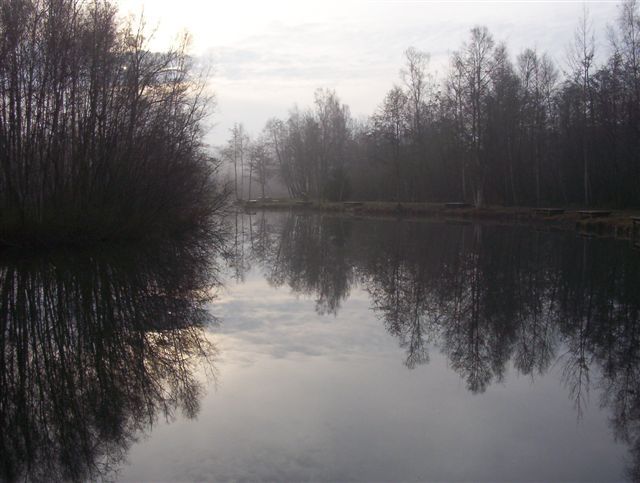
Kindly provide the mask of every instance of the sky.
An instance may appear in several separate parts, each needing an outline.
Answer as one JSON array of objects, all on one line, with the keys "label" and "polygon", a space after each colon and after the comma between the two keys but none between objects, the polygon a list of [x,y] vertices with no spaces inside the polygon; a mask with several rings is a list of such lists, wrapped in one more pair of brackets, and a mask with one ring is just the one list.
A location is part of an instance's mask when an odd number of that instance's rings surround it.
[{"label": "sky", "polygon": [[522,1],[483,1],[367,0],[318,1],[166,0],[119,0],[121,14],[144,15],[148,26],[154,30],[152,48],[159,50],[166,48],[187,30],[192,38],[191,52],[211,66],[209,85],[216,97],[216,105],[210,118],[206,140],[213,145],[223,144],[229,136],[229,128],[236,122],[242,122],[251,135],[257,135],[270,117],[285,117],[294,104],[304,108],[312,103],[314,91],[319,87],[334,89],[356,118],[365,117],[373,113],[388,90],[400,82],[399,72],[403,64],[403,53],[410,45],[431,55],[430,68],[440,80],[446,75],[449,56],[467,39],[471,27],[486,25],[497,41],[505,41],[513,58],[526,47],[550,54],[561,70],[566,68],[567,50],[586,4],[596,35],[597,54],[604,57],[609,49],[606,31],[618,16],[618,2]]}]

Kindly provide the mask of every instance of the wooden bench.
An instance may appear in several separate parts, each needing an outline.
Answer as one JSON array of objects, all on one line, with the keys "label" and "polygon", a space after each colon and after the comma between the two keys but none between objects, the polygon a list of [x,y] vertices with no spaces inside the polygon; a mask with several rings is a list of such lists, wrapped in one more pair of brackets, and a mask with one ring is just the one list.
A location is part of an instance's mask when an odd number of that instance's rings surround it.
[{"label": "wooden bench", "polygon": [[444,204],[444,208],[455,209],[467,208],[471,207],[471,204],[464,202],[448,202]]},{"label": "wooden bench", "polygon": [[576,212],[583,217],[589,218],[593,218],[608,217],[611,213],[611,211],[599,210],[581,210]]},{"label": "wooden bench", "polygon": [[559,215],[564,213],[565,211],[564,209],[558,208],[535,208],[534,211],[535,213],[547,216]]}]

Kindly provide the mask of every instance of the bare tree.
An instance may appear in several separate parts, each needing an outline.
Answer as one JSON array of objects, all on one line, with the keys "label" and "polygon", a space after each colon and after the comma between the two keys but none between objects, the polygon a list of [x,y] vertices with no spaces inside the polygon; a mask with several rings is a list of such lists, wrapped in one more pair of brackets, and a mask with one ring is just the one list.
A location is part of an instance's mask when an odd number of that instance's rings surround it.
[{"label": "bare tree", "polygon": [[486,27],[475,27],[471,30],[469,41],[462,46],[461,50],[453,54],[453,63],[460,72],[462,84],[461,98],[463,107],[464,126],[467,133],[471,148],[474,191],[473,195],[474,203],[478,208],[484,204],[484,187],[487,174],[487,169],[483,149],[484,136],[486,127],[485,110],[485,104],[491,89],[492,74],[494,67],[493,57],[494,42],[493,38]]},{"label": "bare tree", "polygon": [[400,72],[402,80],[406,88],[410,106],[411,116],[411,124],[415,139],[419,140],[422,139],[422,128],[424,120],[426,105],[430,101],[435,89],[433,76],[428,71],[430,57],[428,53],[410,47],[405,52],[405,66]]},{"label": "bare tree", "polygon": [[290,197],[296,197],[291,164],[289,157],[287,156],[285,143],[286,141],[286,127],[284,122],[275,118],[271,118],[265,125],[264,131],[270,147],[278,166],[278,170],[287,189]]},{"label": "bare tree", "polygon": [[624,60],[626,74],[633,93],[633,97],[636,102],[636,111],[638,110],[637,103],[640,102],[640,15],[638,11],[638,4],[637,0],[627,0],[622,3],[619,17],[617,22],[619,35],[614,37],[613,42],[613,46],[616,51],[620,53]]},{"label": "bare tree", "polygon": [[342,200],[346,184],[344,165],[346,157],[346,150],[350,135],[349,128],[350,116],[349,107],[341,103],[334,90],[318,89],[315,94],[316,118],[319,129],[319,144],[318,163],[316,183],[316,192],[320,199],[327,197],[333,199]]},{"label": "bare tree", "polygon": [[258,182],[261,188],[261,194],[262,198],[265,198],[265,188],[269,179],[271,178],[274,161],[269,150],[269,144],[268,131],[266,131],[252,143],[251,150],[251,165],[252,169],[256,174]]},{"label": "bare tree", "polygon": [[583,200],[586,206],[591,203],[591,189],[589,147],[589,140],[593,110],[592,74],[595,52],[595,39],[592,23],[589,16],[589,12],[585,4],[583,8],[583,13],[574,34],[574,40],[568,51],[568,61],[571,71],[572,81],[580,88],[580,103],[582,120],[581,141],[583,172]]},{"label": "bare tree", "polygon": [[244,198],[244,161],[248,152],[249,138],[242,123],[234,123],[234,125],[230,130],[231,135],[226,145],[222,150],[223,159],[232,164],[234,169],[234,191],[236,200],[240,200]]},{"label": "bare tree", "polygon": [[534,50],[526,49],[518,58],[519,75],[522,88],[522,98],[520,104],[523,123],[522,128],[528,142],[523,143],[524,155],[528,153],[533,159],[535,183],[535,194],[536,206],[540,205],[542,198],[542,169],[543,157],[548,150],[545,145],[550,127],[550,119],[552,115],[552,100],[557,79],[557,72],[550,58],[545,54],[541,56]]},{"label": "bare tree", "polygon": [[408,101],[406,95],[400,87],[394,86],[387,94],[382,104],[373,118],[373,123],[376,135],[385,145],[391,148],[391,156],[395,180],[395,199],[399,202],[402,198],[402,168],[401,145],[407,129],[407,125],[406,106]]}]

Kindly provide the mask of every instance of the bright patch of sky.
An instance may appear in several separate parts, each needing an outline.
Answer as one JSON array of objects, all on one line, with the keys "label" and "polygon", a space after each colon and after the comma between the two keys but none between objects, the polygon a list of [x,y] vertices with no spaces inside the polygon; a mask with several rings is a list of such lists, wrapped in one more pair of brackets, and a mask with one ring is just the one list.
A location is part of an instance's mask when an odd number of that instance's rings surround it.
[{"label": "bright patch of sky", "polygon": [[598,54],[603,57],[609,50],[607,26],[614,23],[618,14],[618,2],[520,1],[486,2],[474,1],[436,2],[413,0],[385,1],[277,1],[133,0],[120,0],[121,13],[144,14],[149,26],[156,28],[152,47],[159,49],[165,48],[182,32],[189,31],[192,36],[192,53],[210,61],[214,70],[209,82],[217,97],[217,105],[211,120],[213,126],[207,138],[214,145],[225,141],[234,122],[243,122],[250,133],[257,134],[270,116],[284,117],[294,104],[304,107],[312,104],[314,89],[321,87],[335,89],[342,101],[349,105],[355,118],[370,115],[394,83],[398,83],[405,49],[411,46],[431,53],[431,67],[441,79],[446,72],[449,55],[467,39],[470,28],[476,25],[486,25],[498,41],[506,41],[513,58],[527,46],[548,52],[562,70],[566,68],[566,53],[584,6],[588,8],[595,32]]}]

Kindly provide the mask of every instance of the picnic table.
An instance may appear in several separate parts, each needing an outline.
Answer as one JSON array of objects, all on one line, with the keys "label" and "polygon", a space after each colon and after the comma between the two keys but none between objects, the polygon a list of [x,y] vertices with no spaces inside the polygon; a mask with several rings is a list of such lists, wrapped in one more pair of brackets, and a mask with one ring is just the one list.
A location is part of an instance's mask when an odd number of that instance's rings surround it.
[{"label": "picnic table", "polygon": [[600,210],[581,210],[577,211],[577,213],[584,217],[591,218],[595,218],[606,217],[610,215],[612,211]]},{"label": "picnic table", "polygon": [[534,211],[535,213],[544,215],[548,216],[564,214],[565,210],[561,208],[535,208]]},{"label": "picnic table", "polygon": [[346,208],[353,208],[363,206],[364,203],[363,202],[355,201],[347,201],[343,203]]},{"label": "picnic table", "polygon": [[458,209],[471,207],[472,206],[468,203],[464,202],[448,202],[444,204],[444,207],[447,208]]}]

